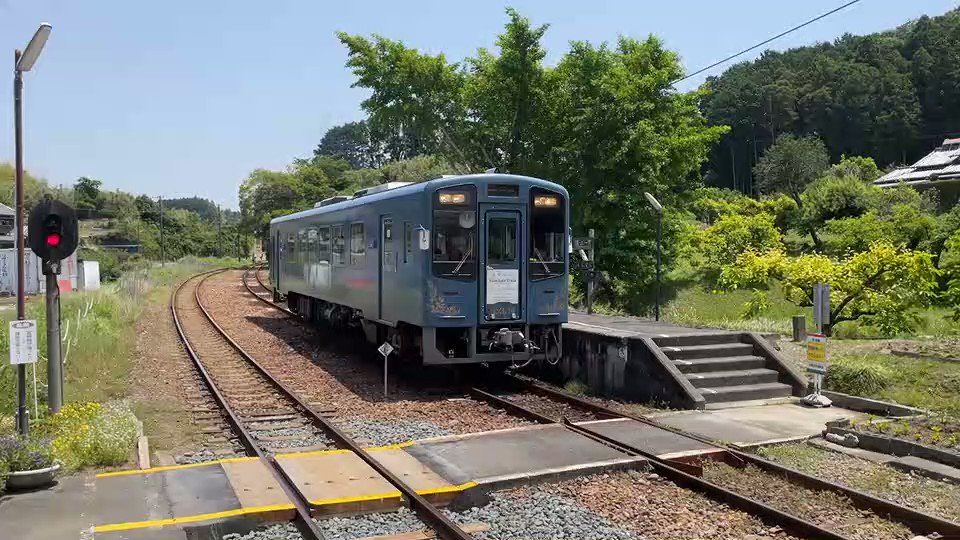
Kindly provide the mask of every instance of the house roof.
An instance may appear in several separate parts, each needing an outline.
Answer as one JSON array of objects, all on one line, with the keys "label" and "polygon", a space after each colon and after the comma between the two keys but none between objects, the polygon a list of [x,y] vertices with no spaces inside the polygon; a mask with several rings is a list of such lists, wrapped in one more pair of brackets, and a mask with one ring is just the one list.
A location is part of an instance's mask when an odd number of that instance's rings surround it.
[{"label": "house roof", "polygon": [[0,215],[8,215],[12,216],[16,214],[15,213],[14,209],[2,203],[0,203]]},{"label": "house roof", "polygon": [[881,187],[892,187],[902,183],[916,187],[929,187],[943,184],[960,182],[960,138],[954,139],[945,139],[941,145],[909,167],[897,168],[874,181],[874,185]]}]

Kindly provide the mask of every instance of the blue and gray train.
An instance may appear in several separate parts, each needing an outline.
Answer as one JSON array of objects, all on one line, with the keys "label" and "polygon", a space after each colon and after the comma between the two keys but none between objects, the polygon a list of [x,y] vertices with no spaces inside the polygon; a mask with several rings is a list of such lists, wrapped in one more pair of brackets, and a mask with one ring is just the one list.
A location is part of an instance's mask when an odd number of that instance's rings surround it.
[{"label": "blue and gray train", "polygon": [[424,364],[460,364],[526,361],[560,356],[560,326],[567,321],[568,287],[569,200],[565,189],[555,183],[519,175],[486,174],[450,176],[412,184],[392,183],[359,191],[351,197],[336,197],[320,202],[312,209],[273,219],[270,225],[270,273],[276,297],[305,319],[336,327],[362,328],[367,340],[374,343],[390,342],[402,356],[420,358]]}]

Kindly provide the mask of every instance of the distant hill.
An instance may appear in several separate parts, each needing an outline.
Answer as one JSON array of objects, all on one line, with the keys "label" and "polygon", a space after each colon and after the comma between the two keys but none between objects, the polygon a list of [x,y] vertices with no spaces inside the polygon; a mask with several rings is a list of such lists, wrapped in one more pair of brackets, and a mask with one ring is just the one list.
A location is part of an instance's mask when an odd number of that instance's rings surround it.
[{"label": "distant hill", "polygon": [[750,171],[776,136],[787,132],[799,135],[815,134],[822,138],[835,162],[843,155],[871,156],[882,167],[897,163],[910,163],[923,156],[950,134],[960,132],[960,33],[960,8],[939,16],[921,18],[888,31],[862,36],[845,35],[831,43],[820,43],[783,52],[765,51],[758,60],[738,64],[704,83],[709,92],[702,101],[701,107],[711,125],[729,125],[733,129],[715,145],[710,163],[712,184],[749,190],[752,185]]}]

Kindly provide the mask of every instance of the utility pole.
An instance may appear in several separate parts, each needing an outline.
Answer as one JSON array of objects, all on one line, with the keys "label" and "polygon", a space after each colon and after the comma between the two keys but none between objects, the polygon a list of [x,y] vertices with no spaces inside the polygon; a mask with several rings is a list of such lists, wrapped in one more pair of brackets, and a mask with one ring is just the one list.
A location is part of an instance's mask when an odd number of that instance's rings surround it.
[{"label": "utility pole", "polygon": [[159,204],[160,224],[160,251],[161,267],[164,267],[165,260],[164,237],[163,209],[162,202],[162,196],[158,197]]},{"label": "utility pole", "polygon": [[223,256],[221,242],[222,244],[221,233],[221,221],[222,223],[220,206],[218,203],[217,208],[218,215],[217,230],[218,234],[217,239],[217,256],[221,258]]},{"label": "utility pole", "polygon": [[659,322],[660,318],[661,290],[661,268],[662,236],[662,217],[663,207],[651,193],[645,191],[644,195],[656,213],[657,217],[656,234],[656,288],[655,311],[655,321]]},{"label": "utility pole", "polygon": [[595,230],[591,227],[588,231],[588,237],[590,240],[590,246],[588,258],[590,266],[586,272],[587,282],[587,314],[593,314],[594,279],[594,270],[593,266],[595,259],[595,250],[594,246],[595,240]]}]

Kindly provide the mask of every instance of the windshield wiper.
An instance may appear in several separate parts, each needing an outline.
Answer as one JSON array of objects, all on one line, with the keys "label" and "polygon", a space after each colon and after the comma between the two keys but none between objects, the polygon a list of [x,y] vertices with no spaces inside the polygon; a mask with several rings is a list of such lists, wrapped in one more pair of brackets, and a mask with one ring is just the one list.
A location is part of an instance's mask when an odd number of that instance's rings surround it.
[{"label": "windshield wiper", "polygon": [[461,268],[472,254],[473,246],[472,235],[470,238],[470,243],[468,249],[458,264],[455,268],[453,272],[454,275],[458,274]]},{"label": "windshield wiper", "polygon": [[544,261],[541,253],[538,248],[534,247],[534,251],[537,258],[540,263],[543,267],[546,274],[551,274],[550,268],[548,266]]}]

